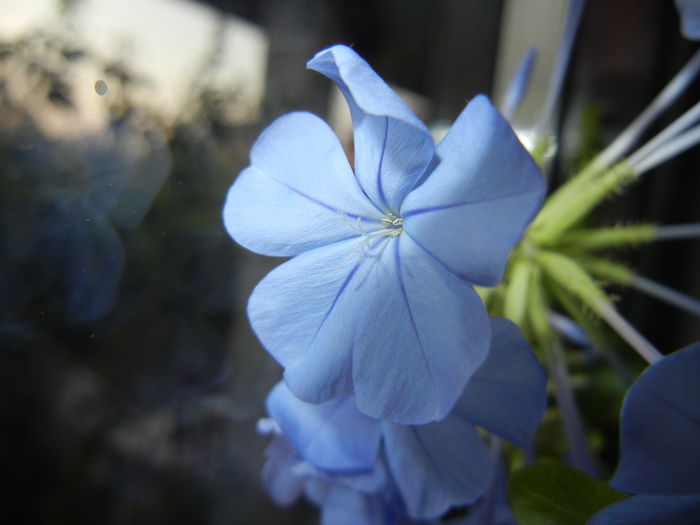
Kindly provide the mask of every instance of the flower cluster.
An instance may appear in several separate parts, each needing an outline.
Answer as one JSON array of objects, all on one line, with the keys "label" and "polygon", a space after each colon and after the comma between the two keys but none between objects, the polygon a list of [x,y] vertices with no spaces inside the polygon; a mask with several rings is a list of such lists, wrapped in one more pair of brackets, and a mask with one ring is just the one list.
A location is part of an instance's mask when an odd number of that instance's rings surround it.
[{"label": "flower cluster", "polygon": [[230,235],[244,247],[262,254],[294,257],[265,276],[249,299],[248,314],[253,328],[266,350],[285,368],[284,379],[268,397],[268,410],[278,434],[267,453],[266,482],[277,502],[291,502],[301,491],[323,508],[325,523],[359,522],[383,523],[401,515],[420,520],[438,517],[453,506],[472,504],[489,489],[495,461],[474,425],[523,447],[528,446],[545,406],[544,371],[515,326],[505,319],[490,319],[473,285],[494,286],[500,282],[509,253],[542,203],[545,187],[539,170],[506,121],[484,96],[474,98],[437,147],[425,126],[360,57],[347,46],[335,46],[316,55],[307,65],[333,80],[345,96],[353,118],[355,150],[353,171],[335,135],[322,120],[306,112],[281,116],[263,132],[251,150],[251,163],[232,184],[224,209],[224,221]]},{"label": "flower cluster", "polygon": [[[301,469],[289,463],[288,454],[280,461],[280,437],[270,446],[267,476],[276,480],[296,474],[297,486],[319,477],[335,489],[351,483],[351,488],[371,499],[379,498],[387,514],[422,519],[439,517],[452,506],[472,504],[489,488],[494,470],[494,459],[473,424],[522,447],[529,446],[542,413],[545,402],[544,389],[546,381],[542,368],[515,326],[505,319],[492,319],[493,343],[486,361],[473,376],[449,415],[441,421],[423,425],[402,425],[369,417],[359,412],[352,396],[315,405],[298,400],[283,382],[278,384],[269,395],[267,403],[269,414],[297,457],[313,467]],[[342,502],[320,503],[325,510]],[[280,482],[267,482],[275,493]],[[285,500],[278,494],[277,501]]]}]

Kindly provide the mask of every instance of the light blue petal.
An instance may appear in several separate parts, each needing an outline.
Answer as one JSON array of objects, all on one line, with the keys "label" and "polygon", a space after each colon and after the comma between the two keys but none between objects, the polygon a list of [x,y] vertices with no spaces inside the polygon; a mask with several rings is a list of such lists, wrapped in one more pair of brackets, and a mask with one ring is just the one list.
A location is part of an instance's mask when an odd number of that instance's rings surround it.
[{"label": "light blue petal", "polygon": [[[330,478],[327,476],[323,476],[321,471],[316,470],[315,473],[307,478],[304,488],[304,494],[308,500],[317,506],[321,506],[326,498],[331,486]],[[310,465],[309,463],[305,463],[305,465]]]},{"label": "light blue petal", "polygon": [[360,307],[374,297],[374,291],[363,287],[358,289],[351,282],[363,264],[361,260],[363,242],[358,240],[346,240],[306,252],[275,268],[255,288],[248,302],[248,315],[253,328],[263,345],[285,368],[285,379],[293,393],[304,401],[316,403],[350,395],[352,391],[351,361],[353,335],[357,328],[355,318]]},{"label": "light blue petal", "polygon": [[689,39],[696,40],[700,40],[700,1],[696,0],[674,0],[681,16],[681,29],[684,36]]},{"label": "light blue petal", "polygon": [[277,505],[284,506],[291,505],[300,495],[304,487],[305,477],[298,469],[301,461],[287,441],[282,436],[276,436],[264,451],[267,459],[262,472],[262,481],[270,496]]},{"label": "light blue petal", "polygon": [[499,318],[492,318],[492,342],[491,349],[485,361],[471,378],[455,407],[455,412],[461,415],[471,422],[506,439],[516,445],[524,448],[530,445],[545,409],[546,405],[546,373],[516,325],[507,319]]},{"label": "light blue petal", "polygon": [[483,304],[471,288],[432,259],[408,237],[380,239],[367,255],[364,240],[343,241],[302,254],[274,270],[256,287],[249,301],[248,313],[254,330],[267,350],[286,368],[285,378],[292,392],[302,400],[315,403],[349,395],[355,389],[360,411],[370,416],[402,423],[422,423],[443,418],[451,409],[472,374],[484,360],[490,345],[490,325]]},{"label": "light blue petal", "polygon": [[355,172],[362,187],[371,200],[384,211],[397,212],[403,199],[423,174],[433,158],[435,149],[432,137],[426,127],[364,60],[351,49],[342,45],[337,45],[318,53],[306,66],[323,74],[335,82],[343,93],[350,107],[355,131]]},{"label": "light blue petal", "polygon": [[347,471],[372,469],[377,458],[381,429],[381,423],[358,412],[353,396],[320,404],[308,404],[295,397],[284,383],[278,383],[267,397],[267,408],[269,413],[279,424],[284,434],[302,457],[322,469]]},{"label": "light blue petal", "polygon": [[534,161],[520,143],[510,127],[485,96],[478,96],[469,103],[437,149],[440,163],[429,177],[406,197],[401,209],[405,231],[455,273],[474,284],[493,286],[500,281],[508,255],[541,205],[546,190],[542,176]]},{"label": "light blue petal", "polygon": [[700,343],[668,355],[648,368],[629,389],[623,405],[621,420],[621,457],[611,485],[619,490],[632,493],[665,495],[700,494]]},{"label": "light blue petal", "polygon": [[321,525],[389,525],[388,514],[383,498],[379,495],[371,495],[359,492],[340,486],[333,486],[329,490],[322,504]]},{"label": "light blue petal", "polygon": [[452,506],[470,504],[482,495],[489,486],[494,470],[494,464],[486,445],[471,425],[461,417],[451,415],[444,420],[426,425],[408,426],[384,423],[383,430],[386,458],[409,514],[414,519],[439,517]]},{"label": "light blue petal", "polygon": [[303,472],[306,477],[306,484],[304,488],[305,495],[316,505],[322,506],[331,490],[335,487],[340,487],[355,492],[370,495],[384,493],[387,482],[387,475],[382,460],[378,457],[375,465],[370,471],[358,473],[334,473],[318,469],[306,461],[299,467],[294,467],[297,472]]},{"label": "light blue petal", "polygon": [[[387,483],[387,473],[383,462],[381,456],[376,456],[374,465],[371,470],[364,472],[348,474],[333,474],[333,481],[341,484],[346,487],[356,491],[371,494],[379,493],[384,491]],[[381,422],[378,426],[381,436]]]},{"label": "light blue petal", "polygon": [[449,413],[468,380],[485,359],[490,345],[490,324],[483,304],[473,289],[429,256],[408,237],[403,234],[386,242],[373,259],[374,265],[366,265],[359,280],[368,300],[355,304],[360,311],[360,323],[354,333],[355,340],[352,361],[355,394],[360,411],[376,418],[404,424],[420,424],[442,419]]},{"label": "light blue petal", "polygon": [[700,496],[634,496],[611,505],[598,512],[588,521],[586,525],[670,525],[695,524],[700,523]]},{"label": "light blue petal", "polygon": [[283,256],[298,254],[315,247],[357,235],[363,224],[377,224],[383,215],[370,202],[359,187],[337,138],[321,119],[308,113],[291,113],[276,120],[262,133],[251,150],[251,166],[241,173],[229,191],[223,211],[224,223],[230,235],[243,246],[261,254]]}]

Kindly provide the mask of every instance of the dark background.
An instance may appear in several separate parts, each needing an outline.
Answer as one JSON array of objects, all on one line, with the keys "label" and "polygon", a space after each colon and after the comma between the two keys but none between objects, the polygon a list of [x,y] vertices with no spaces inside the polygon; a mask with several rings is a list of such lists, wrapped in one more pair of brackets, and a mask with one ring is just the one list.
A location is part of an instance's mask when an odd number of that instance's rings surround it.
[{"label": "dark background", "polygon": [[[103,246],[73,225],[71,211],[57,209],[48,192],[36,197],[46,180],[61,177],[50,140],[41,137],[28,115],[8,101],[3,92],[0,179],[0,472],[7,482],[0,501],[0,519],[3,523],[154,524],[314,523],[316,512],[303,503],[291,509],[275,509],[258,483],[265,439],[255,434],[255,421],[264,414],[264,395],[280,376],[280,370],[259,346],[246,323],[245,302],[254,284],[279,261],[250,254],[234,245],[221,225],[220,212],[229,184],[247,163],[247,153],[256,136],[273,118],[295,109],[326,115],[330,82],[303,66],[318,51],[336,42],[352,45],[387,81],[424,96],[430,103],[429,120],[454,119],[470,96],[491,91],[501,12],[500,1],[448,0],[322,1],[318,0],[208,1],[224,14],[236,15],[262,26],[270,40],[263,114],[257,123],[234,127],[218,119],[217,99],[200,92],[201,109],[195,116],[166,130],[172,161],[170,173],[144,220],[133,230],[110,225],[120,238],[125,261],[113,305],[100,318],[76,321],[71,305],[71,241],[78,231],[87,236],[81,245]],[[581,105],[597,110],[601,148],[638,114],[698,47],[680,36],[674,3],[664,0],[590,0],[585,13],[565,89],[562,127],[570,126]],[[606,204],[597,217],[601,223],[655,221],[667,225],[700,221],[698,151],[687,153],[649,174],[625,195]],[[643,275],[700,298],[699,242],[673,241],[619,253]],[[697,319],[637,293],[619,290],[621,311],[659,348],[667,352],[700,339]],[[672,108],[656,130],[698,99],[696,87]],[[114,111],[115,126],[129,117],[136,108],[126,106]],[[110,253],[92,253],[100,269],[109,268]],[[554,166],[553,184],[562,179],[566,157]],[[46,93],[59,102],[64,94],[58,85]],[[105,285],[99,270],[87,289]]]}]

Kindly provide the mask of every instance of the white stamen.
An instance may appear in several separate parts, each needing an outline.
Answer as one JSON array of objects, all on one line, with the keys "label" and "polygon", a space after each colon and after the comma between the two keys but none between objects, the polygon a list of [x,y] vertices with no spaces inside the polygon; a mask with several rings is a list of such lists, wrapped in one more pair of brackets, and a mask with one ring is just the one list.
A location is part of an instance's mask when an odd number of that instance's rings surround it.
[{"label": "white stamen", "polygon": [[630,286],[653,297],[685,311],[693,315],[700,317],[700,302],[696,299],[652,280],[639,276],[635,276],[630,283]]},{"label": "white stamen", "polygon": [[638,176],[654,168],[669,159],[700,143],[700,124],[682,134],[670,140],[645,157],[636,164],[631,164],[632,168]]},{"label": "white stamen", "polygon": [[640,163],[645,157],[651,154],[665,143],[666,143],[686,130],[700,119],[700,102],[698,102],[655,137],[629,157],[628,161],[633,165]]},{"label": "white stamen", "polygon": [[615,308],[606,302],[600,301],[596,304],[600,316],[633,348],[649,363],[652,364],[663,357],[661,353],[647,340],[625,319],[615,309]]},{"label": "white stamen", "polygon": [[364,271],[364,275],[359,280],[355,286],[355,289],[359,288],[367,279],[382,256],[391,239],[398,237],[403,231],[403,218],[392,212],[387,212],[384,216],[376,222],[372,221],[372,226],[376,227],[377,223],[387,227],[367,231],[363,226],[362,220],[359,216],[356,221],[350,221],[348,216],[342,216],[343,220],[349,225],[352,230],[358,234],[360,238],[356,249],[351,250],[349,255],[343,262],[357,264],[367,258],[375,261],[369,269],[359,271]]},{"label": "white stamen", "polygon": [[690,223],[686,224],[665,226],[658,226],[655,232],[654,241],[660,241],[682,239],[695,238],[700,237],[700,223]]}]

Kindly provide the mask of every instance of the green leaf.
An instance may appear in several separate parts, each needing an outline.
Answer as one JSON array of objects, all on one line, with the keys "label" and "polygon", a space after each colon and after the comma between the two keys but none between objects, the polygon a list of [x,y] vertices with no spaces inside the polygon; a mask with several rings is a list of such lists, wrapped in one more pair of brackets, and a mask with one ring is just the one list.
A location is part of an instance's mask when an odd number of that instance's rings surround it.
[{"label": "green leaf", "polygon": [[628,495],[610,488],[604,481],[556,462],[543,462],[523,467],[512,473],[509,488],[511,507],[519,525],[584,525],[593,514],[604,507],[628,497]]}]

